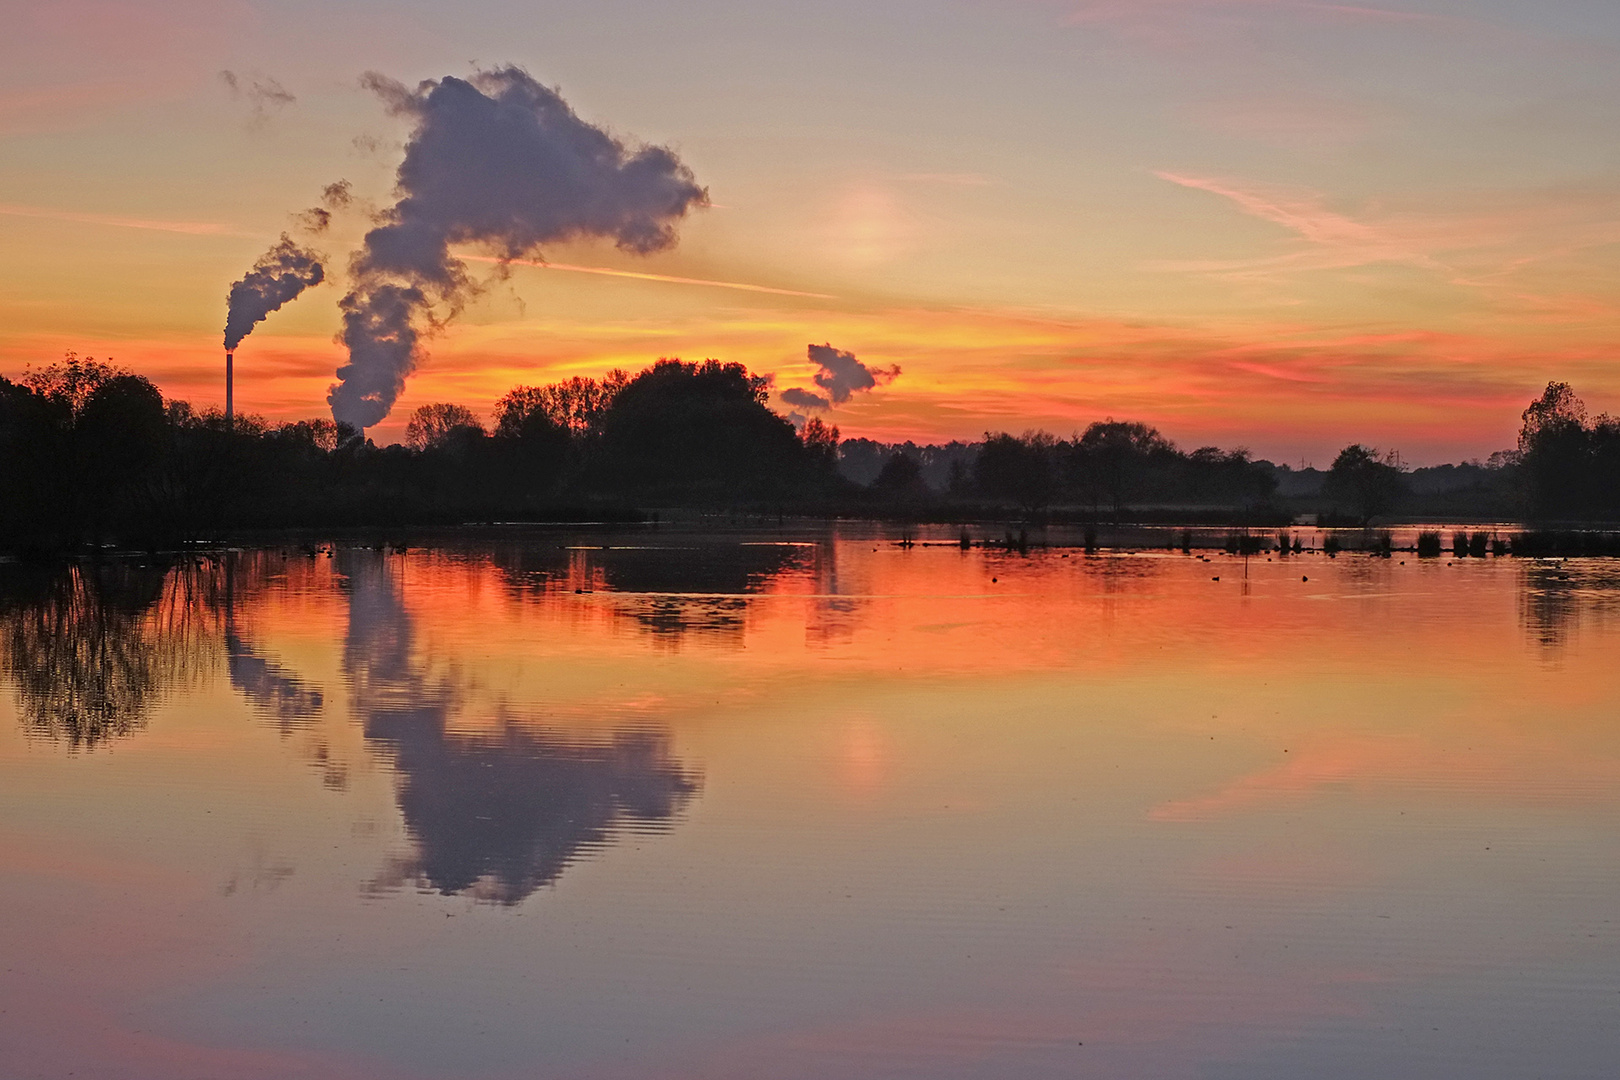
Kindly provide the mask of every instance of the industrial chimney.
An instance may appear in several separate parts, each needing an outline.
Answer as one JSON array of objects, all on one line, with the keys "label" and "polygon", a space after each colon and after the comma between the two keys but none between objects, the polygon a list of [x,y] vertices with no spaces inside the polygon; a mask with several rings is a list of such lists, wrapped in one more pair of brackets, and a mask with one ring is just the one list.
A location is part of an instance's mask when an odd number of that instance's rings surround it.
[{"label": "industrial chimney", "polygon": [[234,350],[228,350],[225,355],[225,417],[227,430],[234,430],[233,418],[234,414],[233,405],[233,372]]}]

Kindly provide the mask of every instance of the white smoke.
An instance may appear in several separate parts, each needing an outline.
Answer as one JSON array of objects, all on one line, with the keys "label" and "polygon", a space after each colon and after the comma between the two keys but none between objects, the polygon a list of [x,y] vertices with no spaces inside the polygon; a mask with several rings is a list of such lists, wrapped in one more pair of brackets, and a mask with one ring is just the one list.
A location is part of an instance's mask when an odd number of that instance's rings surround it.
[{"label": "white smoke", "polygon": [[540,245],[585,238],[611,239],[623,250],[645,255],[674,245],[676,223],[692,208],[707,205],[707,193],[671,150],[658,146],[631,146],[577,117],[560,95],[513,66],[479,73],[468,80],[448,77],[410,88],[377,74],[368,74],[362,83],[383,98],[392,113],[411,117],[415,124],[395,179],[399,197],[351,260],[352,290],[342,299],[343,327],[340,338],[350,353],[327,397],[335,419],[364,429],[384,419],[421,357],[421,337],[441,325],[433,310],[442,304],[452,317],[474,289],[463,263],[449,253],[451,244],[478,244],[505,260],[537,256]]},{"label": "white smoke", "polygon": [[224,336],[225,349],[230,352],[268,315],[324,279],[324,268],[317,253],[300,247],[284,233],[279,242],[260,258],[244,277],[232,285],[228,295],[228,308]]},{"label": "white smoke", "polygon": [[820,369],[812,378],[813,383],[824,392],[819,394],[806,389],[790,388],[781,392],[780,397],[785,403],[799,408],[826,409],[847,402],[854,393],[874,388],[892,381],[902,373],[899,365],[883,368],[871,367],[859,361],[853,352],[836,349],[828,344],[818,345],[807,346],[807,355]]}]

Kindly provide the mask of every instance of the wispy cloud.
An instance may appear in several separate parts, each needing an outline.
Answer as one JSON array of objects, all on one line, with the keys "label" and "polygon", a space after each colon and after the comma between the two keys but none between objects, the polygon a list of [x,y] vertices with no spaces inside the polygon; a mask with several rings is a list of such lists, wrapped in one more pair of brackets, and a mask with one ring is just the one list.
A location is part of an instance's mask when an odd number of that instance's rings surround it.
[{"label": "wispy cloud", "polygon": [[1399,229],[1364,222],[1328,208],[1321,194],[1271,185],[1247,184],[1157,170],[1154,175],[1171,183],[1226,198],[1248,214],[1283,227],[1305,242],[1306,246],[1289,253],[1260,259],[1172,264],[1176,268],[1235,273],[1260,273],[1283,269],[1323,269],[1353,267],[1385,262],[1404,263],[1431,269],[1443,269],[1415,238]]},{"label": "wispy cloud", "polygon": [[1457,195],[1439,208],[1395,210],[1371,203],[1358,216],[1330,207],[1325,194],[1305,189],[1156,170],[1155,175],[1168,182],[1221,197],[1252,217],[1270,222],[1293,234],[1293,247],[1277,253],[1244,258],[1174,260],[1151,264],[1150,269],[1198,273],[1238,280],[1279,282],[1297,273],[1400,264],[1429,271],[1445,284],[1488,293],[1498,299],[1545,312],[1595,312],[1588,298],[1543,294],[1518,282],[1526,272],[1596,247],[1620,242],[1620,191],[1607,187]]},{"label": "wispy cloud", "polygon": [[1084,0],[1066,19],[1071,24],[1130,21],[1151,18],[1160,19],[1200,12],[1217,13],[1236,13],[1260,11],[1294,13],[1303,15],[1383,23],[1431,23],[1441,21],[1441,17],[1419,12],[1373,6],[1315,2],[1311,0]]},{"label": "wispy cloud", "polygon": [[275,79],[263,74],[248,74],[240,75],[228,69],[219,72],[219,78],[234,98],[245,100],[250,108],[249,126],[254,129],[263,128],[268,122],[271,110],[280,110],[296,103],[297,97]]}]

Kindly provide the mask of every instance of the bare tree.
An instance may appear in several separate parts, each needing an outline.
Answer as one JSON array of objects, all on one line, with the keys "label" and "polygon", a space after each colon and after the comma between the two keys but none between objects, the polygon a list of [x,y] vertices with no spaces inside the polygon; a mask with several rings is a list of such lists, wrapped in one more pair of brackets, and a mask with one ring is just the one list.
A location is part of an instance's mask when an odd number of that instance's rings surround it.
[{"label": "bare tree", "polygon": [[421,406],[414,411],[406,429],[406,443],[420,452],[444,446],[459,434],[466,432],[485,433],[482,424],[471,410],[462,405],[447,403],[435,403]]}]

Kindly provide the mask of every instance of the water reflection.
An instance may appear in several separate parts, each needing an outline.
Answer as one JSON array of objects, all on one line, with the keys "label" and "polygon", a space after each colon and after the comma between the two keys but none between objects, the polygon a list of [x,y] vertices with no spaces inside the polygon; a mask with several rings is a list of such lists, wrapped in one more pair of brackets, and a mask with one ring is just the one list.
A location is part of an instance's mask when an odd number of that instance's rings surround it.
[{"label": "water reflection", "polygon": [[697,778],[671,757],[667,735],[659,729],[618,730],[604,739],[583,741],[566,738],[524,721],[503,704],[478,706],[455,666],[436,667],[416,649],[415,628],[393,571],[384,557],[349,550],[338,557],[349,600],[350,621],[342,655],[352,706],[368,743],[385,754],[398,776],[398,804],[416,849],[393,863],[375,883],[383,889],[407,884],[514,905],[561,874],[576,858],[609,842],[622,829],[664,829],[697,789]]},{"label": "water reflection", "polygon": [[1521,621],[1528,635],[1544,650],[1556,650],[1565,644],[1574,628],[1578,611],[1578,597],[1570,576],[1560,565],[1532,564],[1526,568],[1521,593]]},{"label": "water reflection", "polygon": [[867,602],[863,597],[873,592],[869,574],[851,568],[840,556],[838,545],[830,543],[819,549],[815,568],[816,596],[811,605],[805,628],[806,642],[814,646],[829,646],[853,640],[862,610]]},{"label": "water reflection", "polygon": [[259,712],[274,719],[284,733],[310,724],[319,718],[323,707],[323,695],[320,689],[307,684],[292,671],[275,661],[261,656],[240,635],[233,621],[228,621],[225,636],[228,675],[231,685]]},{"label": "water reflection", "polygon": [[768,591],[784,574],[805,569],[813,562],[814,550],[810,545],[766,543],[729,543],[658,547],[614,547],[579,552],[589,580],[614,594],[615,613],[671,646],[681,636],[691,634],[740,647],[745,633],[749,606],[746,595]]},{"label": "water reflection", "polygon": [[193,563],[176,569],[123,562],[74,565],[55,573],[22,567],[7,575],[0,593],[0,614],[4,619],[4,659],[26,730],[33,736],[66,742],[71,749],[93,749],[146,726],[152,707],[176,686],[190,684],[209,669],[214,655],[209,645],[218,637],[208,601],[213,579]]},{"label": "water reflection", "polygon": [[1525,566],[1520,594],[1521,623],[1529,637],[1545,651],[1556,652],[1567,646],[1587,621],[1605,621],[1620,614],[1620,564],[1610,559],[1533,561]]},{"label": "water reflection", "polygon": [[[774,554],[723,592],[614,593],[613,552],[573,550],[552,533],[528,552],[338,550],[333,557],[243,553],[227,563],[36,574],[0,567],[0,658],[11,679],[0,701],[0,863],[6,869],[0,1000],[12,1076],[526,1075],[540,1061],[556,1076],[1180,1076],[1429,1075],[1610,1075],[1613,1053],[1602,997],[1619,984],[1613,910],[1620,741],[1613,724],[1620,561],[1251,559],[1217,556],[997,552],[851,541]],[[26,743],[11,718],[14,686],[24,726],[85,710],[53,700],[59,676],[67,699],[114,698],[151,730],[146,752],[91,757]],[[691,614],[710,601],[739,605],[748,647],[663,649],[711,632]],[[330,748],[350,769],[347,789],[324,792],[304,765]],[[667,633],[623,613],[649,598],[674,604]],[[675,842],[640,843],[696,806],[702,761],[704,803]],[[153,704],[189,676],[209,690]],[[179,643],[190,667],[175,672],[157,660]],[[569,869],[600,854],[610,874]]]},{"label": "water reflection", "polygon": [[491,559],[514,597],[533,600],[554,592],[599,595],[609,603],[614,614],[672,648],[682,636],[694,635],[740,646],[747,625],[748,595],[772,591],[788,576],[810,573],[817,560],[817,545],[804,542],[760,542],[726,538],[687,537],[665,543],[638,537],[635,543],[508,546],[492,552]]},{"label": "water reflection", "polygon": [[621,732],[599,745],[573,743],[513,724],[489,735],[459,736],[446,734],[439,719],[395,714],[367,718],[367,737],[390,747],[399,777],[399,805],[417,850],[392,864],[376,883],[382,889],[411,883],[446,894],[458,893],[511,905],[557,879],[578,857],[603,847],[624,829],[659,831],[698,788],[696,779],[671,758],[666,737],[658,732]]},{"label": "water reflection", "polygon": [[814,546],[800,543],[744,543],[691,544],[674,547],[633,546],[583,550],[580,554],[599,575],[606,588],[623,593],[716,594],[745,594],[761,591],[786,570],[806,568],[814,558]]}]

